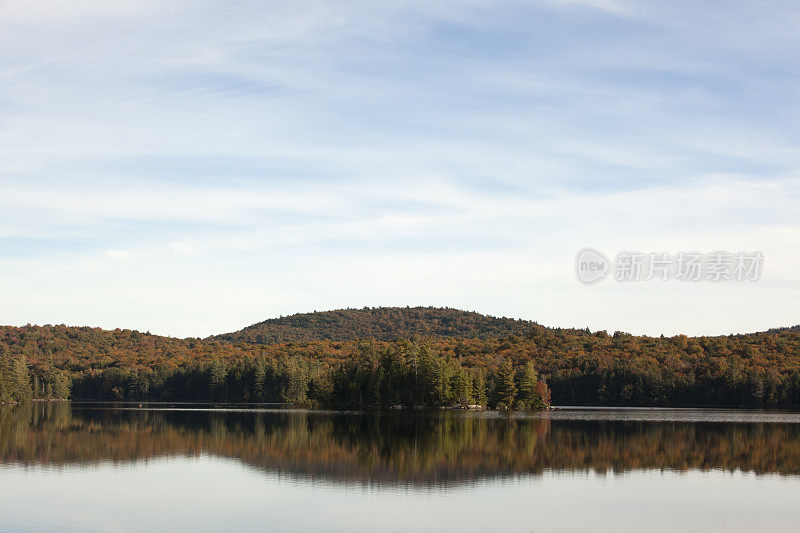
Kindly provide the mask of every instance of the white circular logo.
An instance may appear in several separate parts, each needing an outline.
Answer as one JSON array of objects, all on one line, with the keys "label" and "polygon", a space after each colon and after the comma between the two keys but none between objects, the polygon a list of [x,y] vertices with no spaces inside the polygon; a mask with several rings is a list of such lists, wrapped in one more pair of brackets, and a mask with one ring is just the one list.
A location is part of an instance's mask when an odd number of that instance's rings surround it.
[{"label": "white circular logo", "polygon": [[593,284],[603,279],[607,276],[609,269],[609,261],[602,253],[592,248],[584,248],[577,254],[576,261],[576,274],[580,282],[587,284]]}]

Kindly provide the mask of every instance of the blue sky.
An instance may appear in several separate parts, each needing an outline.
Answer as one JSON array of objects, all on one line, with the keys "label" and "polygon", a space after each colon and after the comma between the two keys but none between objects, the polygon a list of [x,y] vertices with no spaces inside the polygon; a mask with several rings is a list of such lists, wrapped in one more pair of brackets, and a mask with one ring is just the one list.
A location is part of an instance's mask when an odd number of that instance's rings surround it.
[{"label": "blue sky", "polygon": [[[795,2],[639,2],[607,0],[349,2],[233,0],[226,2],[159,0],[0,0],[0,324],[61,323],[132,328],[179,336],[203,336],[235,329],[280,314],[365,305],[440,305],[536,320],[544,324],[660,334],[711,334],[750,331],[797,323],[796,304],[800,295],[800,9]],[[759,250],[766,256],[762,279],[755,283],[606,282],[586,288],[575,280],[574,257],[586,245],[605,251]]]}]

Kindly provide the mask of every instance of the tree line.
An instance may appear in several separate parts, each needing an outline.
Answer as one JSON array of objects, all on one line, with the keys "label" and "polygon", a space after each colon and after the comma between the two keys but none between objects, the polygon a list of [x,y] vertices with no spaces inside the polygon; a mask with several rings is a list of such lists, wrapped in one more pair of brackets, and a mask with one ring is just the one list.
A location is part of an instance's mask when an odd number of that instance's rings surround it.
[{"label": "tree line", "polygon": [[[548,328],[529,324],[525,334],[489,335],[482,337],[454,337],[439,335],[387,341],[299,340],[261,344],[216,339],[177,339],[129,330],[62,326],[0,326],[0,401],[69,397],[73,399],[272,402],[342,408],[478,405],[495,408],[535,408],[548,403],[548,393],[554,405],[698,406],[768,408],[800,408],[800,330],[791,328],[751,334],[709,337],[651,337],[599,331]],[[443,318],[437,322],[441,328],[476,326],[465,318],[454,325]]]},{"label": "tree line", "polygon": [[466,367],[457,360],[437,352],[426,342],[400,341],[388,344],[363,341],[358,343],[353,357],[333,364],[304,357],[287,357],[247,356],[240,358],[225,358],[214,356],[176,367],[160,363],[152,367],[123,368],[117,367],[82,372],[73,376],[72,397],[87,400],[287,403],[299,406],[357,409],[404,407],[485,407],[501,409],[541,409],[549,406],[550,392],[530,361],[515,368],[508,360],[491,369]]},{"label": "tree line", "polygon": [[35,399],[65,399],[69,396],[70,377],[64,372],[54,367],[51,361],[33,366],[28,365],[24,354],[13,354],[8,347],[0,345],[0,403],[9,402],[23,402]]}]

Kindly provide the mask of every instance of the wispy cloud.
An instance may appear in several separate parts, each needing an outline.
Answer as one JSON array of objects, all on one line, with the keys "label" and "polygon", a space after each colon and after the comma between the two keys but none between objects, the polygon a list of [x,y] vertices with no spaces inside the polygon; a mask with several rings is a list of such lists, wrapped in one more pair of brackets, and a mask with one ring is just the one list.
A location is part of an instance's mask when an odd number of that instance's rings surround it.
[{"label": "wispy cloud", "polygon": [[[186,335],[202,335],[282,313],[342,305],[435,303],[535,318],[548,323],[646,331],[720,332],[790,323],[800,261],[795,254],[800,163],[798,59],[786,51],[796,49],[798,13],[791,2],[776,2],[768,11],[751,2],[733,2],[723,11],[693,2],[643,2],[606,0],[350,2],[240,0],[223,5],[209,1],[114,2],[83,0],[70,3],[7,1],[0,6],[0,244],[8,243],[0,257],[0,323],[59,321],[133,327]],[[680,296],[685,308],[676,308],[674,286],[587,293],[572,280],[572,254],[585,244],[615,250],[634,247],[668,251],[686,247],[760,248],[772,259],[760,292],[715,287]],[[685,311],[739,297],[718,314]],[[124,302],[115,312],[109,294]],[[761,306],[767,294],[773,310]]]}]

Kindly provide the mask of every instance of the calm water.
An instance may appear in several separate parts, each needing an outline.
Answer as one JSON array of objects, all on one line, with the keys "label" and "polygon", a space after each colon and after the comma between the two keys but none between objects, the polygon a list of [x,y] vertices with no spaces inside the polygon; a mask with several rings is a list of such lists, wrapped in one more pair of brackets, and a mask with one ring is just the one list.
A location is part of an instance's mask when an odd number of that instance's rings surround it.
[{"label": "calm water", "polygon": [[289,531],[522,531],[796,531],[800,522],[800,414],[729,411],[622,409],[604,410],[568,409],[532,414],[447,412],[335,413],[289,410],[216,409],[158,406],[148,408],[57,403],[0,408],[0,531],[225,531],[248,530]]}]

